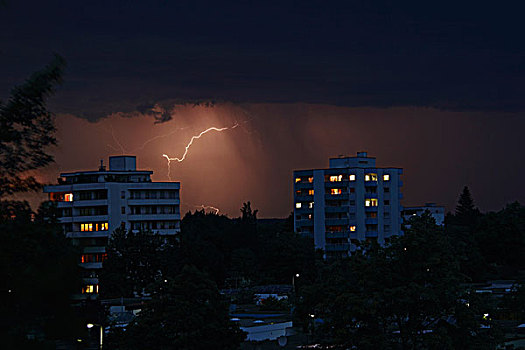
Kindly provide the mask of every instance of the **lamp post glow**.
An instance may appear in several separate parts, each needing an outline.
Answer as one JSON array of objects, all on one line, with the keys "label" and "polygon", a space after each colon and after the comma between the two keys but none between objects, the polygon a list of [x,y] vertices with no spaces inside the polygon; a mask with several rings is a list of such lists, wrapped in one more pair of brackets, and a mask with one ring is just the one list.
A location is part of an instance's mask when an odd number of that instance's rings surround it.
[{"label": "lamp post glow", "polygon": [[294,294],[296,293],[295,286],[295,278],[299,278],[301,276],[299,275],[301,274],[297,273],[293,275],[292,280],[292,287]]},{"label": "lamp post glow", "polygon": [[103,346],[103,326],[99,324],[98,324],[89,323],[85,326],[89,329],[93,328],[95,326],[99,326],[100,328],[100,338],[99,349],[102,350]]}]

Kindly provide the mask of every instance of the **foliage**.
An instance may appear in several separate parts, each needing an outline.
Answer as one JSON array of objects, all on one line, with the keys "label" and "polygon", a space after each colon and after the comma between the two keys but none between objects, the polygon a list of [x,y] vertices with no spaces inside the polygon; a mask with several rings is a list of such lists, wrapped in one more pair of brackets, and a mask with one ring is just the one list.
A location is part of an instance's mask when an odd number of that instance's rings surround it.
[{"label": "foliage", "polygon": [[117,349],[178,349],[184,350],[197,349],[237,349],[244,338],[244,334],[234,323],[229,320],[228,305],[222,299],[215,284],[203,273],[194,267],[185,266],[180,273],[164,282],[158,282],[156,286],[152,301],[147,304],[136,319],[128,328],[125,333],[111,334],[109,347]]},{"label": "foliage", "polygon": [[475,238],[481,253],[488,263],[492,264],[509,266],[515,270],[525,267],[525,208],[516,202],[507,206],[499,212],[486,214],[481,220],[479,227],[476,229]]},{"label": "foliage", "polygon": [[[77,263],[78,253],[62,233],[58,225],[45,219],[42,214],[53,210],[53,206],[48,204],[42,206],[36,216],[32,212],[27,202],[0,201],[0,289],[2,296],[0,311],[0,326],[3,348],[16,348],[30,347],[41,348],[47,346],[54,348],[54,339],[72,337],[84,328],[74,314],[70,304],[70,296],[80,290],[81,284]],[[35,337],[33,341],[28,341],[28,337]]]},{"label": "foliage", "polygon": [[162,237],[147,231],[127,231],[119,228],[112,233],[107,249],[107,258],[103,264],[104,268],[101,272],[99,278],[101,288],[100,295],[105,298],[128,297],[140,296],[149,291],[155,282],[162,280],[167,272],[167,262],[169,253],[172,248]]},{"label": "foliage", "polygon": [[56,85],[60,83],[65,65],[64,59],[56,55],[52,62],[40,71],[35,73],[22,85],[14,88],[7,102],[0,102],[0,197],[20,192],[35,191],[42,187],[33,176],[22,177],[25,172],[43,167],[53,161],[53,157],[47,153],[47,147],[56,144],[54,134],[55,130],[53,114],[46,108],[46,100],[54,92]]},{"label": "foliage", "polygon": [[346,347],[356,346],[361,349],[384,348],[420,349],[441,348],[479,348],[480,344],[492,344],[492,334],[482,336],[479,331],[482,320],[481,310],[485,305],[471,297],[462,286],[463,279],[449,242],[441,229],[435,223],[430,215],[426,214],[413,220],[410,227],[403,236],[393,238],[389,246],[368,245],[348,259],[322,263],[316,283],[302,288],[300,292],[301,302],[296,313],[305,321],[311,313],[324,320],[319,334],[328,335],[328,341]]}]

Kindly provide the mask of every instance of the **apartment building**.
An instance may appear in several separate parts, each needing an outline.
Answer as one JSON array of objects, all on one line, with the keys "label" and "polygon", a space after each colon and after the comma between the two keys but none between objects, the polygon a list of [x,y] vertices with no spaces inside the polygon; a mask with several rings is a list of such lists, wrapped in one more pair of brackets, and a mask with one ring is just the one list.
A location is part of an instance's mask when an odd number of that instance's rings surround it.
[{"label": "apartment building", "polygon": [[402,196],[401,191],[402,183],[400,179],[402,168],[377,168],[375,157],[368,157],[366,152],[358,152],[356,157],[341,156],[336,158],[330,158],[328,169],[297,170],[293,172],[294,190],[294,227],[296,232],[313,237],[316,249],[323,249],[326,257],[347,256],[356,249],[356,242],[375,240],[382,245],[392,236],[400,234],[402,221],[400,200]]},{"label": "apartment building", "polygon": [[60,216],[59,220],[67,237],[83,249],[79,265],[85,270],[83,294],[98,295],[98,273],[106,256],[106,247],[111,233],[119,227],[129,230],[146,229],[169,238],[180,232],[180,182],[151,182],[152,171],[136,170],[136,156],[111,156],[109,160],[109,171],[101,162],[100,169],[93,171],[83,171],[60,174],[57,185],[44,186],[44,192],[49,193],[49,200],[57,202]]},{"label": "apartment building", "polygon": [[445,218],[445,209],[443,206],[439,206],[434,203],[425,203],[425,205],[421,206],[408,207],[404,207],[402,213],[403,219],[406,224],[409,219],[414,216],[420,216],[427,212],[433,217],[437,225],[443,226]]}]

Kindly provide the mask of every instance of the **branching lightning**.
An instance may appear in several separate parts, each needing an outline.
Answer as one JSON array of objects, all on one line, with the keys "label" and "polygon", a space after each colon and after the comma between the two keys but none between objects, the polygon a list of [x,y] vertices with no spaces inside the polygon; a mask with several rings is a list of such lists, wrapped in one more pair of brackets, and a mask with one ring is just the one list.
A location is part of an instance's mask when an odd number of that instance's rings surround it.
[{"label": "branching lightning", "polygon": [[211,209],[211,210],[215,211],[215,215],[218,215],[219,211],[220,211],[219,208],[213,207],[214,206],[204,205],[199,205],[201,206],[196,206],[205,210]]},{"label": "branching lightning", "polygon": [[184,161],[188,153],[188,152],[194,141],[200,138],[207,133],[213,131],[221,132],[227,130],[233,129],[239,126],[239,125],[240,124],[236,123],[231,127],[222,127],[224,128],[211,127],[192,137],[187,145],[186,144],[185,150],[183,154],[180,158],[178,157],[169,157],[168,155],[164,154],[162,156],[167,159],[168,165],[168,171],[167,175],[170,180],[171,180],[170,174],[171,168],[171,161],[175,161],[180,162]]}]

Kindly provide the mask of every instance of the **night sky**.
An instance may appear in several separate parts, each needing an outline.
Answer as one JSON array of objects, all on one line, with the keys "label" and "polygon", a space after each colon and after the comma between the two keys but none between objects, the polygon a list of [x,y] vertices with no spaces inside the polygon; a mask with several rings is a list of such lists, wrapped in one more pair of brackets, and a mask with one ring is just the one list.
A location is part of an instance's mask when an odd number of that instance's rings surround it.
[{"label": "night sky", "polygon": [[403,4],[393,1],[274,1],[245,2],[203,1],[45,1],[5,0],[0,7],[0,98],[6,98],[10,89],[48,62],[55,51],[69,62],[63,85],[49,104],[57,116],[59,146],[53,149],[57,163],[36,174],[44,181],[54,181],[59,171],[96,170],[101,158],[124,153],[137,155],[139,168],[155,170],[154,180],[167,181],[167,161],[161,155],[181,156],[190,137],[209,127],[239,127],[219,133],[210,133],[195,141],[184,162],[171,165],[172,180],[181,181],[183,210],[193,209],[202,204],[211,205],[232,216],[237,216],[243,201],[250,200],[262,217],[285,217],[292,209],[292,170],[328,167],[328,157],[365,151],[377,158],[378,166],[404,167],[404,206],[436,202],[452,210],[463,185],[468,185],[481,210],[496,210],[515,199],[525,203],[523,130],[525,126],[525,34],[522,17],[525,9],[517,2],[499,3],[443,1]]}]

